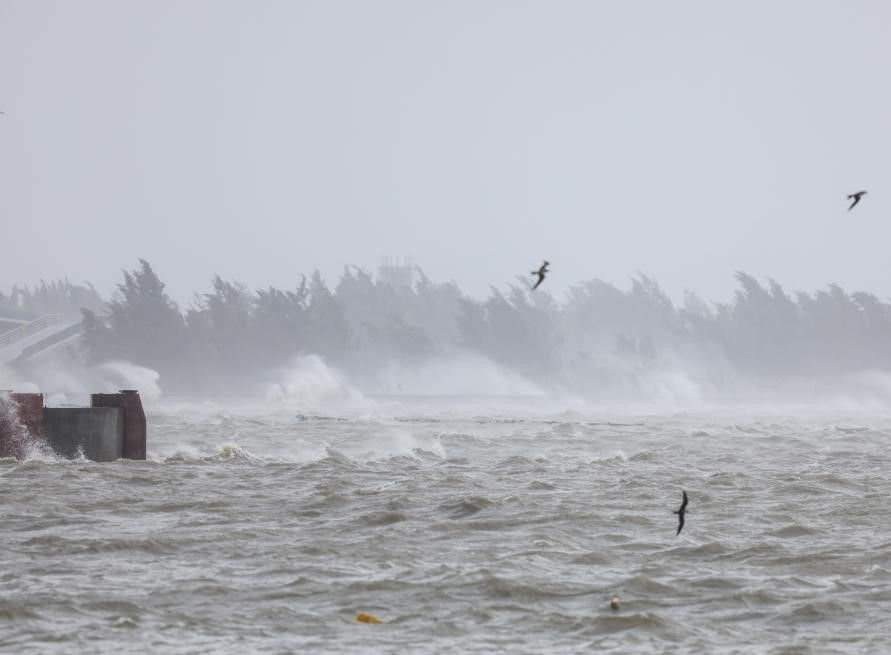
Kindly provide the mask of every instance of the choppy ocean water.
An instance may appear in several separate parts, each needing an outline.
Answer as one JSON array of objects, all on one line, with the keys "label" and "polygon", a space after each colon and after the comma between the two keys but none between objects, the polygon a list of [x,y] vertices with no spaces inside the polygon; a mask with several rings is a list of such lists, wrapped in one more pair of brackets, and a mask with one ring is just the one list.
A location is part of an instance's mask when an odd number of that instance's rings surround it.
[{"label": "choppy ocean water", "polygon": [[[163,403],[149,411],[149,461],[105,464],[63,460],[37,451],[24,461],[0,460],[0,554],[0,651],[14,653],[385,653],[491,653],[661,652],[878,653],[891,651],[891,418],[845,414],[724,411],[672,414],[618,414],[517,401],[455,403],[404,400],[381,400],[351,411],[309,412],[279,404]],[[685,529],[675,537],[682,488],[690,497]],[[358,623],[358,610],[381,617],[381,625]],[[619,611],[608,605],[614,595],[622,599]]]}]

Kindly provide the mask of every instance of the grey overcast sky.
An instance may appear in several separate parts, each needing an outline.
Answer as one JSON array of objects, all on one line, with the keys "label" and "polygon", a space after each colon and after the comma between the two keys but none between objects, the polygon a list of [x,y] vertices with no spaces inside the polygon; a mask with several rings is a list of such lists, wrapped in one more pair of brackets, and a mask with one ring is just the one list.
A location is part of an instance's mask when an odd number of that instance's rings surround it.
[{"label": "grey overcast sky", "polygon": [[[318,268],[333,286],[345,263],[375,270],[383,254],[409,255],[436,281],[454,280],[466,291],[479,296],[550,259],[549,289],[559,297],[572,283],[598,276],[624,287],[637,270],[653,276],[677,299],[686,287],[713,301],[731,296],[734,269],[778,279],[788,289],[813,290],[830,282],[891,297],[891,3],[886,0],[593,1],[237,1],[0,0],[0,142],[0,288],[63,276],[92,283],[107,294],[140,256],[150,261],[180,303],[207,289],[213,273],[257,286],[293,286],[300,273]],[[862,189],[870,193],[848,214],[846,194]]]}]

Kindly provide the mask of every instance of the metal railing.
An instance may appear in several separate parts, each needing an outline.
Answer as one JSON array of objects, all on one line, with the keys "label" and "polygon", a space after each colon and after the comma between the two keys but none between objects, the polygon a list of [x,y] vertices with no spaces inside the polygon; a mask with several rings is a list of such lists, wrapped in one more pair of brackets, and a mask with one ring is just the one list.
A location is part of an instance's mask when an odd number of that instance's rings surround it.
[{"label": "metal railing", "polygon": [[60,314],[50,314],[39,318],[31,322],[0,335],[0,350],[18,341],[55,325],[64,325],[72,322]]},{"label": "metal railing", "polygon": [[27,359],[57,344],[81,333],[82,327],[82,323],[76,323],[24,348],[15,361]]}]

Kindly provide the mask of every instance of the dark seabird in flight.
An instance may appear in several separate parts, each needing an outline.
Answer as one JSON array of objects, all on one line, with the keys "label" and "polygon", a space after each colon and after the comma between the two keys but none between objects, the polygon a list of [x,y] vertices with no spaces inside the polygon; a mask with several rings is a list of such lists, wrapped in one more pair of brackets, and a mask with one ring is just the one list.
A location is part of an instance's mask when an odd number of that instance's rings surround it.
[{"label": "dark seabird in flight", "polygon": [[679,535],[684,526],[685,516],[685,510],[688,503],[688,498],[686,492],[687,491],[683,491],[683,498],[682,503],[679,509],[673,512],[678,515],[678,528],[675,536]]},{"label": "dark seabird in flight", "polygon": [[548,271],[549,262],[544,259],[543,265],[536,271],[532,271],[531,274],[538,276],[538,280],[532,288],[532,290],[537,289],[539,285],[543,282]]},{"label": "dark seabird in flight", "polygon": [[854,206],[858,204],[861,199],[863,195],[868,192],[864,190],[865,191],[860,191],[853,194],[850,194],[846,197],[849,199],[853,199],[853,201],[849,207],[848,211],[850,211]]}]

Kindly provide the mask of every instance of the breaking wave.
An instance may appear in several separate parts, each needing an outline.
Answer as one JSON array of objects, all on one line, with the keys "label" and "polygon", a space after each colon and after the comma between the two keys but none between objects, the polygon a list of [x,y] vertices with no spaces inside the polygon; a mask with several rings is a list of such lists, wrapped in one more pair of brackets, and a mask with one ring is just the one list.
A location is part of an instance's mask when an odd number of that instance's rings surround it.
[{"label": "breaking wave", "polygon": [[304,355],[294,359],[288,367],[272,371],[270,377],[274,380],[266,385],[265,398],[268,404],[284,406],[302,411],[324,411],[328,410],[357,411],[371,407],[374,403],[349,383],[341,372],[325,363],[323,359],[317,355]]}]

